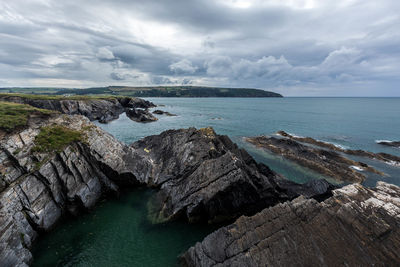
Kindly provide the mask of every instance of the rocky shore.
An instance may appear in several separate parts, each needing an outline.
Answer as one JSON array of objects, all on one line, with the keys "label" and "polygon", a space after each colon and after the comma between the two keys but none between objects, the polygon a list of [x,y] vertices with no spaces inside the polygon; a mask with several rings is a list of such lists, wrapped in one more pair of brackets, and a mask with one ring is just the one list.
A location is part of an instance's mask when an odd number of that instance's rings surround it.
[{"label": "rocky shore", "polygon": [[[304,143],[305,143],[328,149],[334,151],[356,156],[364,157],[372,159],[381,161],[386,163],[392,165],[400,166],[400,157],[385,153],[375,153],[367,151],[361,150],[357,150],[345,149],[339,146],[329,143],[314,139],[310,137],[302,137],[294,136],[283,131],[278,131],[277,134],[290,139]],[[379,142],[378,144],[393,146],[396,146],[396,142]]]},{"label": "rocky shore", "polygon": [[370,189],[357,184],[353,184],[333,191],[333,196],[322,202],[302,197],[264,210],[251,217],[242,216],[232,224],[215,231],[182,255],[181,260],[182,266],[327,266],[398,266],[400,259],[400,233],[399,229],[400,219],[400,188],[383,182],[378,182],[376,188]]},{"label": "rocky shore", "polygon": [[256,146],[270,151],[324,175],[333,178],[339,182],[349,181],[350,182],[363,182],[366,176],[360,172],[355,170],[356,169],[368,171],[382,175],[385,175],[383,173],[364,163],[348,159],[336,152],[309,146],[300,143],[290,138],[280,138],[260,136],[258,137],[252,137],[244,139],[248,142]]},{"label": "rocky shore", "polygon": [[[148,137],[129,146],[122,144],[90,122],[88,118],[77,115],[73,116],[54,113],[40,119],[30,117],[26,126],[2,134],[0,153],[0,266],[23,266],[30,263],[32,258],[29,248],[40,233],[50,230],[62,217],[70,214],[77,215],[83,211],[92,208],[103,195],[117,193],[120,187],[148,186],[158,188],[153,204],[153,216],[156,222],[181,218],[191,222],[200,221],[219,222],[236,218],[243,214],[251,215],[266,207],[292,199],[302,194],[318,198],[328,196],[332,187],[324,180],[305,185],[299,185],[286,180],[270,170],[267,166],[257,163],[243,150],[238,148],[228,137],[217,135],[211,128],[168,131],[156,136]],[[57,140],[58,135],[68,138],[68,133],[77,137],[62,146],[63,138]],[[56,136],[47,136],[54,132]]]},{"label": "rocky shore", "polygon": [[133,144],[132,148],[144,158],[152,164],[151,173],[143,183],[161,187],[154,199],[153,208],[153,217],[155,221],[162,221],[180,218],[193,222],[201,221],[218,222],[238,217],[242,214],[252,214],[264,208],[296,197],[302,194],[312,197],[320,197],[333,189],[324,179],[308,185],[299,185],[289,181],[269,169],[266,165],[257,163],[245,150],[239,148],[226,136],[217,135],[212,128],[205,128],[198,130],[194,128],[171,130],[164,132],[159,135],[147,137]]},{"label": "rocky shore", "polygon": [[[254,258],[243,258],[239,255],[251,255],[253,247],[263,243],[277,228],[280,222],[294,229],[292,233],[302,230],[298,235],[281,236],[284,239],[276,239],[277,245],[287,243],[281,241],[293,239],[293,244],[301,248],[305,244],[304,251],[314,244],[320,251],[306,250],[310,258],[326,251],[322,244],[310,241],[307,228],[297,230],[297,222],[304,217],[310,222],[311,230],[319,221],[313,217],[317,210],[327,210],[321,218],[321,227],[338,227],[338,220],[329,221],[324,215],[345,208],[354,202],[362,208],[353,205],[349,218],[358,218],[360,212],[365,215],[362,222],[382,239],[390,237],[398,230],[393,226],[398,216],[398,187],[381,184],[381,189],[366,189],[354,184],[355,190],[333,191],[336,187],[323,180],[317,180],[304,184],[297,184],[286,179],[263,164],[257,162],[244,150],[240,148],[226,136],[217,134],[212,128],[170,130],[157,135],[147,137],[130,145],[125,145],[92,123],[88,117],[55,113],[48,113],[37,116],[28,116],[26,124],[8,131],[0,130],[0,266],[26,266],[32,262],[31,247],[35,239],[42,233],[50,230],[64,216],[77,215],[93,207],[99,199],[108,194],[118,194],[122,187],[125,191],[131,187],[144,186],[155,188],[156,193],[149,204],[151,217],[154,223],[180,219],[188,222],[229,223],[243,215],[253,217],[241,217],[232,225],[237,225],[238,233],[243,232],[244,239],[219,235],[231,226],[223,228],[212,234],[218,238],[215,242],[200,244],[188,251],[183,258],[186,265],[206,266],[210,263],[233,264],[237,263],[251,265],[257,256],[261,260],[255,263],[280,263],[273,258],[265,260],[262,245],[259,252],[254,252]],[[358,237],[358,230],[365,231],[363,223],[352,228],[337,229],[327,234],[328,228],[315,232],[315,239],[327,240],[326,246],[343,246],[330,239],[332,234],[346,234],[345,238],[360,238],[353,240],[375,245],[374,241]],[[227,257],[217,254],[231,242],[235,251]],[[352,192],[357,189],[361,193],[352,194],[347,202],[345,196],[338,198],[338,192]],[[366,215],[381,211],[379,219]],[[288,245],[286,254],[298,252]],[[370,202],[362,197],[375,196]],[[283,252],[277,247],[278,259]],[[288,259],[292,263],[297,262],[293,257]],[[397,243],[393,243],[393,247],[391,251],[396,248]],[[369,226],[370,219],[373,225]]]},{"label": "rocky shore", "polygon": [[[4,101],[30,105],[34,107],[43,109],[54,110],[64,114],[75,115],[82,115],[88,117],[90,121],[98,120],[99,122],[106,123],[113,120],[118,119],[119,115],[126,112],[134,115],[128,116],[136,121],[142,122],[145,121],[154,121],[155,117],[150,114],[146,109],[157,106],[150,102],[139,98],[125,97],[102,97],[74,96],[69,97],[55,96],[26,95],[10,94],[0,94],[0,101]],[[140,114],[143,113],[142,108],[147,115],[148,120],[144,119],[140,119]],[[134,111],[139,110],[138,113]]]},{"label": "rocky shore", "polygon": [[[135,156],[129,148],[117,141],[110,135],[102,131],[91,123],[87,118],[80,116],[55,115],[50,118],[39,121],[30,121],[24,130],[5,135],[1,140],[0,157],[0,266],[24,266],[33,260],[29,249],[39,233],[49,230],[64,214],[78,214],[83,210],[93,207],[96,202],[104,193],[118,192],[118,185],[137,184],[137,179],[124,157],[128,157],[131,161],[135,161]],[[85,140],[69,144],[60,151],[44,152],[35,152],[35,137],[39,135],[43,127],[67,127],[72,130],[81,132]]]}]

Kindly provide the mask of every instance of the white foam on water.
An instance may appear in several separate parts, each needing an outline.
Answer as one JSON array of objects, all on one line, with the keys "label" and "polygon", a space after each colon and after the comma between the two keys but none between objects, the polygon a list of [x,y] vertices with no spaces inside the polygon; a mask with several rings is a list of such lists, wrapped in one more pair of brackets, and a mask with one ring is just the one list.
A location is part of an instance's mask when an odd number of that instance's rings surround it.
[{"label": "white foam on water", "polygon": [[395,141],[385,140],[375,140],[376,143],[386,142],[387,143],[392,143]]},{"label": "white foam on water", "polygon": [[392,161],[384,161],[389,165],[397,167],[400,167],[400,162],[391,160]]},{"label": "white foam on water", "polygon": [[364,171],[364,169],[363,168],[358,166],[353,165],[349,167],[358,171]]}]

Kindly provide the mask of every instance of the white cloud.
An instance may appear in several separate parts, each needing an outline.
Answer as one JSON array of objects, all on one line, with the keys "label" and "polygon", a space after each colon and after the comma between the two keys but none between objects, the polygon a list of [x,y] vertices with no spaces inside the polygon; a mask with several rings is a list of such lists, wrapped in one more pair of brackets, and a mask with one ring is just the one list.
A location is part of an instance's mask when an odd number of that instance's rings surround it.
[{"label": "white cloud", "polygon": [[400,17],[398,13],[400,2],[396,0],[381,0],[378,5],[375,0],[328,0],[324,1],[308,0],[208,0],[178,1],[100,0],[95,2],[73,0],[66,2],[51,0],[16,1],[0,2],[0,78],[6,85],[17,86],[34,81],[35,85],[61,84],[66,85],[69,79],[74,87],[80,79],[82,85],[126,84],[139,85],[158,83],[183,83],[243,87],[279,88],[283,94],[302,89],[325,94],[323,88],[343,87],[350,88],[360,83],[383,94],[400,95],[398,87],[400,74]]},{"label": "white cloud", "polygon": [[169,68],[171,71],[177,74],[192,74],[196,72],[197,68],[198,67],[193,66],[191,61],[188,60],[188,59],[184,59],[170,65]]},{"label": "white cloud", "polygon": [[97,54],[96,52],[96,57],[100,59],[101,60],[113,60],[115,58],[113,52],[106,47],[101,47],[100,49],[99,47]]}]

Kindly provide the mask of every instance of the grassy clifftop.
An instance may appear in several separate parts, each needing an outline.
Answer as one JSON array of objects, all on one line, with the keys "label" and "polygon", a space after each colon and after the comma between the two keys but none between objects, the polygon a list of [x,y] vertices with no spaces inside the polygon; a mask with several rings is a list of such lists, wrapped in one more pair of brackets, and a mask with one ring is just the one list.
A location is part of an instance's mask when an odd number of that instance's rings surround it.
[{"label": "grassy clifftop", "polygon": [[56,112],[54,111],[41,109],[33,107],[29,105],[13,103],[9,102],[0,102],[0,129],[9,132],[13,131],[15,128],[20,127],[26,126],[29,118],[29,116],[37,114],[38,115],[49,115]]},{"label": "grassy clifftop", "polygon": [[17,97],[26,98],[24,99],[45,100],[89,100],[110,99],[114,99],[119,97],[120,96],[99,95],[67,95],[69,96],[61,95],[56,95],[34,94],[12,93],[0,93],[0,98]]}]

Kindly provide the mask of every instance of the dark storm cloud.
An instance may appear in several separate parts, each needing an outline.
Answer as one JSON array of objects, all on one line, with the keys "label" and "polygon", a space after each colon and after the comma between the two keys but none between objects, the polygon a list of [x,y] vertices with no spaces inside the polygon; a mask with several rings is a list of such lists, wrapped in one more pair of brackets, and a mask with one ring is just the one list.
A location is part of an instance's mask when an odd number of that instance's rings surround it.
[{"label": "dark storm cloud", "polygon": [[308,0],[273,0],[269,1],[253,0],[180,0],[146,1],[133,0],[71,1],[39,0],[28,1],[17,0],[0,3],[0,80],[3,85],[14,86],[66,86],[79,87],[115,84],[143,85],[160,84],[192,84],[216,86],[253,87],[275,90],[287,95],[400,95],[398,85],[400,74],[400,19],[398,13],[400,2],[393,0],[383,0],[378,3],[371,0],[328,0],[324,1]]}]

